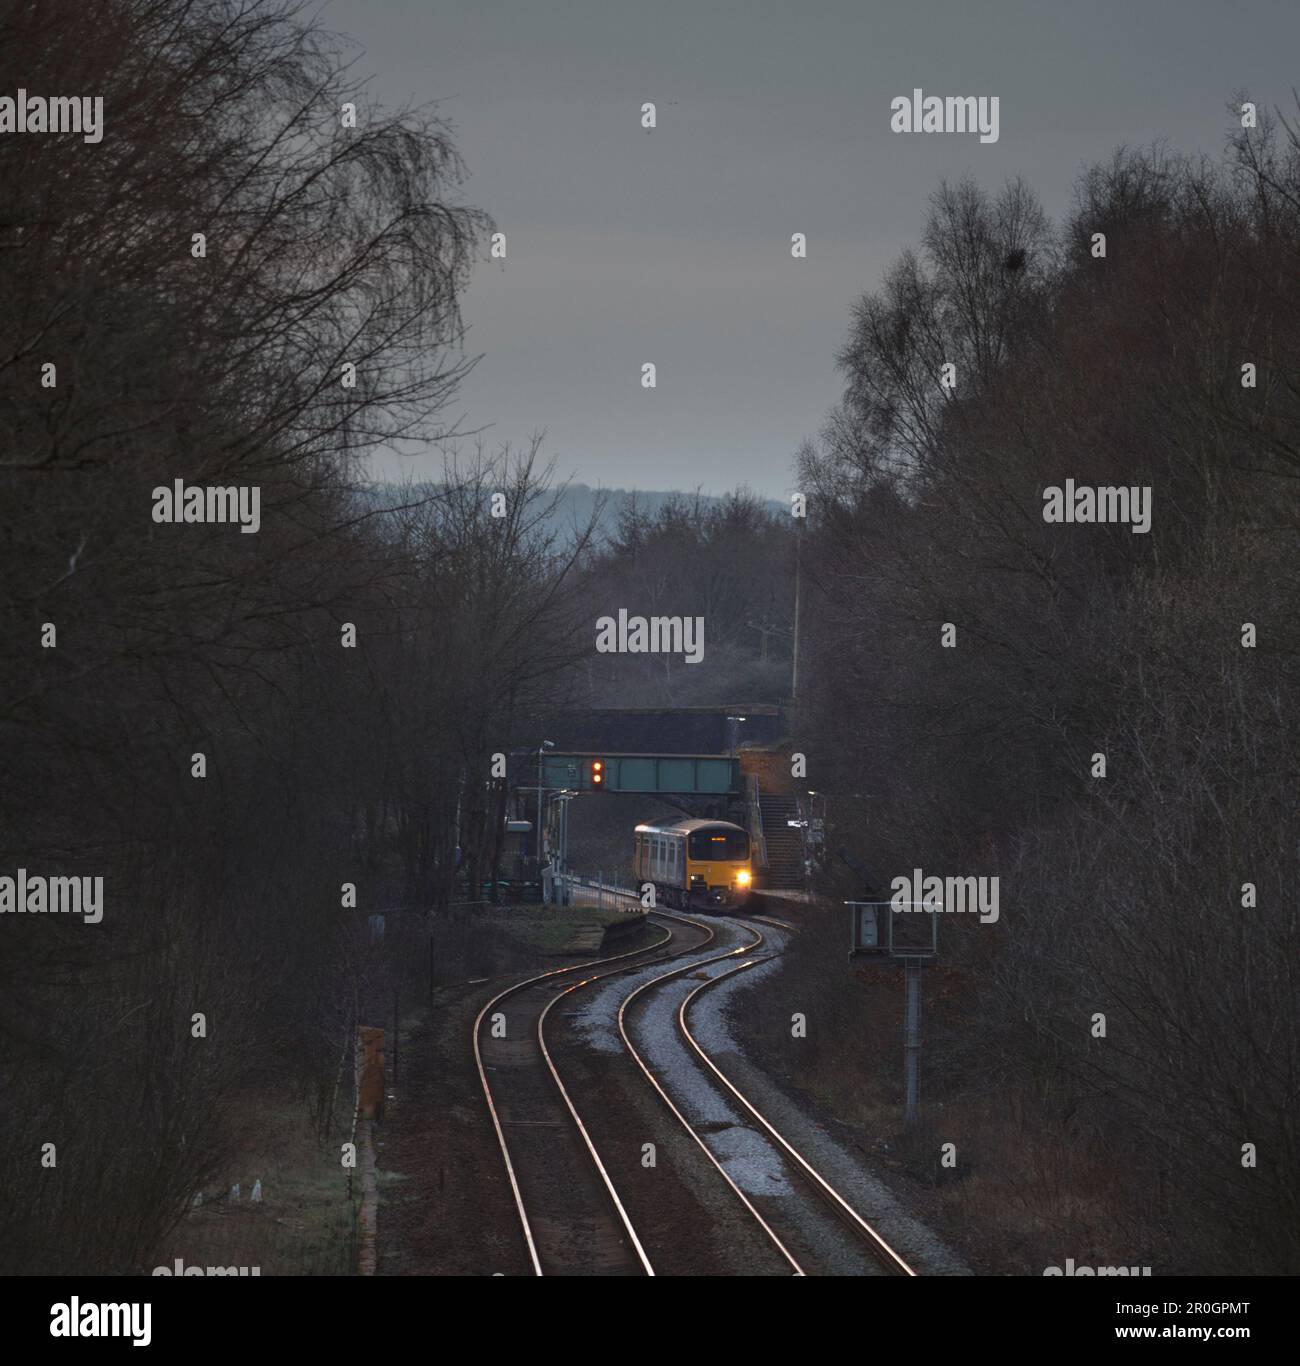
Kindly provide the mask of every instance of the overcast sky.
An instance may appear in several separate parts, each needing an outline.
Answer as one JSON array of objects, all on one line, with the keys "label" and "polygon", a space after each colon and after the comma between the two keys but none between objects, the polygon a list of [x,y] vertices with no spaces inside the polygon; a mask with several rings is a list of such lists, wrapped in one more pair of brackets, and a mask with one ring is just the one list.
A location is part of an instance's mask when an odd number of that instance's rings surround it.
[{"label": "overcast sky", "polygon": [[[460,418],[495,442],[524,440],[541,427],[562,471],[590,484],[722,491],[742,484],[776,497],[792,486],[791,454],[840,394],[834,356],[846,333],[849,305],[920,232],[927,198],[940,179],[970,172],[988,189],[1022,173],[1058,221],[1078,169],[1116,146],[1164,138],[1174,150],[1220,152],[1227,129],[1226,100],[1240,88],[1264,105],[1288,107],[1300,40],[1297,0],[1085,0],[896,0],[325,0],[324,22],[359,42],[372,94],[388,105],[439,100],[471,173],[466,195],[507,233],[508,260],[479,266],[463,305],[472,349],[484,356],[460,394]],[[901,134],[890,131],[890,101],[919,87],[927,94],[999,96],[999,141],[982,146],[976,134]],[[658,128],[641,130],[641,105],[657,104]],[[791,259],[790,237],[807,234],[808,259]],[[641,388],[642,363],[657,365],[657,389]]]}]

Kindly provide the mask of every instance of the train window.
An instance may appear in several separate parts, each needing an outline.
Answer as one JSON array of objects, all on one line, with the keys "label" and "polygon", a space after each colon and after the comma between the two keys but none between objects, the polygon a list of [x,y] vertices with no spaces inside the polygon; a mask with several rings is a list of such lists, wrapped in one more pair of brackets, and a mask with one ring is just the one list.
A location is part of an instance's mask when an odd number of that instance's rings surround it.
[{"label": "train window", "polygon": [[744,830],[713,827],[706,827],[692,832],[690,836],[690,858],[704,860],[743,860],[749,858],[749,836]]}]

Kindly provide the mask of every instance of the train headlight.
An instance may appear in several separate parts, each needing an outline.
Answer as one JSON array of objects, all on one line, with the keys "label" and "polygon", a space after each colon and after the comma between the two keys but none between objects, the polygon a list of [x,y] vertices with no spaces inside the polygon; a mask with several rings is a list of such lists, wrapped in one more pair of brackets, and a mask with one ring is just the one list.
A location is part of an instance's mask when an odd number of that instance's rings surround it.
[{"label": "train headlight", "polygon": [[750,885],[751,875],[748,870],[742,870],[737,873],[737,884],[742,887]]}]

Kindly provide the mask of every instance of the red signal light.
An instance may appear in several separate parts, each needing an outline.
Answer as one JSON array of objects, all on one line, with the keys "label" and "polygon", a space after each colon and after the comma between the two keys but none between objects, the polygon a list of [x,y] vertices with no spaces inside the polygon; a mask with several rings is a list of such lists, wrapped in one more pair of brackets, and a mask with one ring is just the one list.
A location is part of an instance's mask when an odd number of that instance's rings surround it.
[{"label": "red signal light", "polygon": [[603,782],[603,761],[596,760],[592,762],[591,775],[591,779],[593,786],[600,786]]}]

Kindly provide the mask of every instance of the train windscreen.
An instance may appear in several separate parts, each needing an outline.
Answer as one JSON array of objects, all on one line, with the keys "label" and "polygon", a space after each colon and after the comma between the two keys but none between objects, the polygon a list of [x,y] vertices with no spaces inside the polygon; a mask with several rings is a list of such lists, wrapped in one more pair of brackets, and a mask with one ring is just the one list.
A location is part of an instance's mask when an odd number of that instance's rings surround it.
[{"label": "train windscreen", "polygon": [[690,833],[689,857],[694,860],[746,860],[749,856],[749,837],[746,831],[714,828],[702,828]]}]

